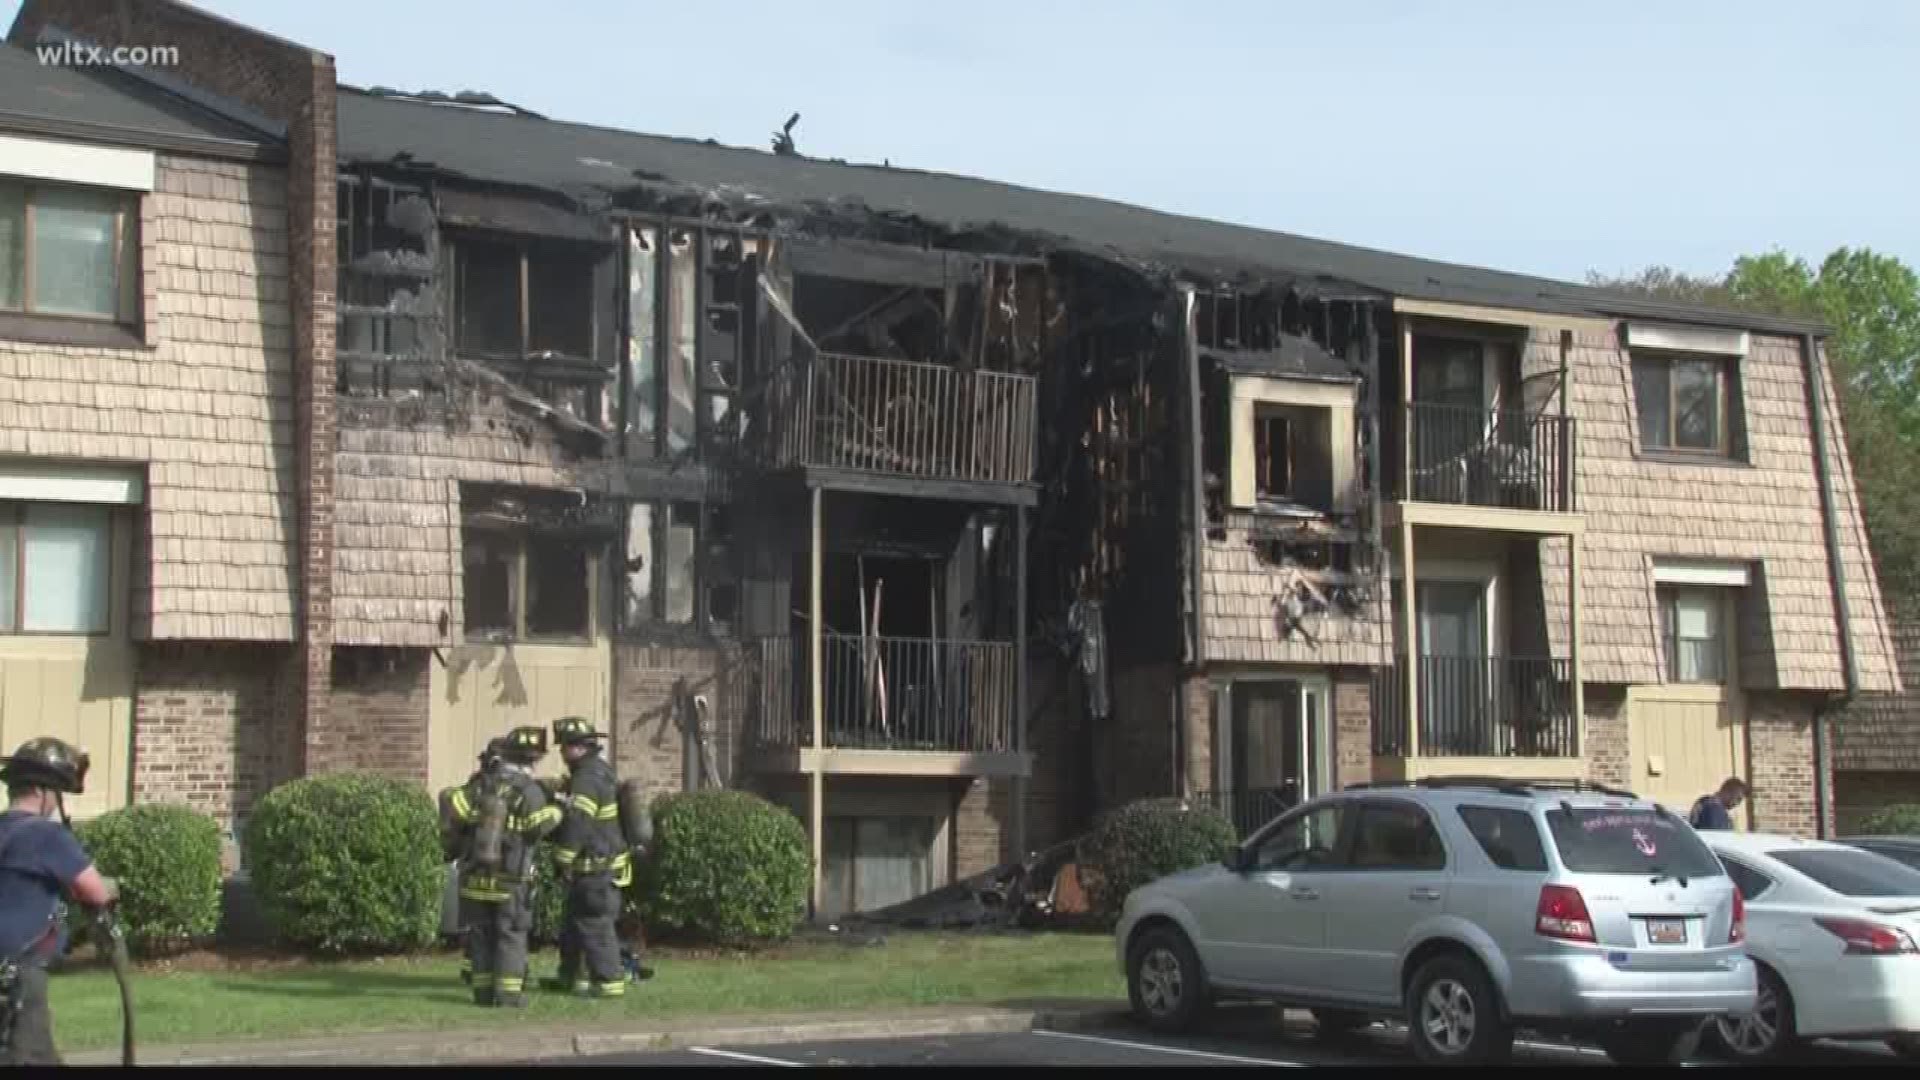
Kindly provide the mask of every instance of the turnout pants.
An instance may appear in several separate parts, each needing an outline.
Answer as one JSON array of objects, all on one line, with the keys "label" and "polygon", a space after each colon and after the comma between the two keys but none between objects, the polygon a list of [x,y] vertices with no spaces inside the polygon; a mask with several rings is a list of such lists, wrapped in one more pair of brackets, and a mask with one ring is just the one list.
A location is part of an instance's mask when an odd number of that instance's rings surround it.
[{"label": "turnout pants", "polygon": [[7,1065],[62,1065],[54,1043],[51,1011],[48,999],[48,976],[45,967],[39,963],[27,962],[19,966],[4,1055],[0,1055],[0,1061]]},{"label": "turnout pants", "polygon": [[575,991],[610,997],[623,995],[625,988],[625,973],[615,927],[621,908],[621,894],[608,871],[577,877],[570,883],[566,897],[560,941],[560,979],[571,984]]},{"label": "turnout pants", "polygon": [[513,886],[506,901],[462,899],[463,924],[469,937],[469,952],[473,965],[472,988],[476,1004],[524,1004],[528,957],[528,936],[533,922],[527,885]]}]

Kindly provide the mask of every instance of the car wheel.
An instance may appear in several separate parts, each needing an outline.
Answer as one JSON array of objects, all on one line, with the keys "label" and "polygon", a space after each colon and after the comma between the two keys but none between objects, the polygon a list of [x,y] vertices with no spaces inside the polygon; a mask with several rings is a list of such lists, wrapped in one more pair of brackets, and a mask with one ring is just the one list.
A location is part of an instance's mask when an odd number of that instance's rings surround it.
[{"label": "car wheel", "polygon": [[1757,1064],[1777,1061],[1793,1049],[1798,1042],[1792,1000],[1782,980],[1770,968],[1760,967],[1758,974],[1758,984],[1755,1010],[1749,1015],[1715,1018],[1710,1029],[1713,1048],[1720,1054],[1743,1064]]},{"label": "car wheel", "polygon": [[1619,1065],[1674,1065],[1683,1054],[1683,1048],[1692,1049],[1697,1022],[1647,1022],[1629,1023],[1600,1037],[1600,1046],[1610,1060]]},{"label": "car wheel", "polygon": [[1902,1035],[1889,1039],[1886,1044],[1893,1053],[1903,1059],[1911,1061],[1920,1061],[1920,1035]]},{"label": "car wheel", "polygon": [[1510,1056],[1515,1031],[1503,1016],[1501,1004],[1490,980],[1477,962],[1465,956],[1447,955],[1429,961],[1418,970],[1408,985],[1405,1004],[1410,1049],[1418,1061],[1429,1066],[1478,1066],[1503,1062]]},{"label": "car wheel", "polygon": [[1176,928],[1162,927],[1145,932],[1130,951],[1128,970],[1129,998],[1135,1016],[1156,1032],[1177,1033],[1191,1029],[1210,1003],[1210,993],[1198,957],[1186,936]]},{"label": "car wheel", "polygon": [[1312,1010],[1317,1030],[1316,1034],[1322,1037],[1333,1037],[1351,1033],[1367,1026],[1371,1023],[1371,1018],[1366,1014],[1349,1010],[1317,1008]]}]

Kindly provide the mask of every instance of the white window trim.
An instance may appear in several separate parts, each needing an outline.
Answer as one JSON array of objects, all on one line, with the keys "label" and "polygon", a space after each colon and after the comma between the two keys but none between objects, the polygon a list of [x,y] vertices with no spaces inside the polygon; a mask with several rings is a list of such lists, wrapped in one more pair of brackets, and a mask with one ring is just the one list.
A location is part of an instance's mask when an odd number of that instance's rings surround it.
[{"label": "white window trim", "polygon": [[148,150],[99,146],[14,135],[0,134],[0,176],[66,183],[147,193],[156,187],[156,154]]},{"label": "white window trim", "polygon": [[1356,442],[1354,417],[1357,388],[1353,383],[1316,383],[1256,376],[1235,376],[1232,380],[1229,461],[1229,505],[1247,510],[1256,504],[1256,475],[1254,422],[1258,404],[1328,409],[1329,415],[1330,460],[1334,511],[1341,513],[1353,511],[1353,474]]},{"label": "white window trim", "polygon": [[1751,564],[1745,561],[1696,558],[1669,558],[1655,557],[1653,561],[1653,577],[1657,585],[1683,585],[1743,588],[1751,585]]},{"label": "white window trim", "polygon": [[145,472],[137,468],[96,466],[30,461],[17,462],[0,462],[0,500],[27,502],[59,502],[122,505],[140,505],[145,499]]},{"label": "white window trim", "polygon": [[1748,331],[1706,327],[1637,323],[1625,323],[1626,342],[1630,350],[1647,349],[1668,352],[1702,354],[1745,358],[1749,351],[1752,337]]}]

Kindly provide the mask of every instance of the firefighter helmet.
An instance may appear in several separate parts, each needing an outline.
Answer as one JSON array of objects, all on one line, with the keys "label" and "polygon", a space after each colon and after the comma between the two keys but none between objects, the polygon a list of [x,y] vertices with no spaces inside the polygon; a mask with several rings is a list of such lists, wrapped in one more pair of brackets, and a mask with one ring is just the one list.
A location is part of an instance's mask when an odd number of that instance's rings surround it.
[{"label": "firefighter helmet", "polygon": [[584,741],[603,739],[605,735],[595,729],[591,721],[577,716],[560,718],[552,723],[555,742],[564,746]]},{"label": "firefighter helmet", "polygon": [[546,753],[548,748],[547,731],[535,725],[522,725],[509,731],[503,740],[502,755],[506,760],[524,764],[535,762]]},{"label": "firefighter helmet", "polygon": [[10,785],[28,785],[48,788],[69,794],[82,794],[91,759],[86,751],[55,738],[43,737],[24,742],[11,756],[0,760],[0,779]]}]

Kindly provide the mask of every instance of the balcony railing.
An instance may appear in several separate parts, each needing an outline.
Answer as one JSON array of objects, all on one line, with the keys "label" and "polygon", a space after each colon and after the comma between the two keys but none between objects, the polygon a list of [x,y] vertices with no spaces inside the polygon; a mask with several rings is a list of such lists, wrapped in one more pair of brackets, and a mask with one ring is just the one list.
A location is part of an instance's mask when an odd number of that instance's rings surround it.
[{"label": "balcony railing", "polygon": [[[827,748],[951,752],[997,752],[1018,749],[1013,745],[1014,647],[1011,643],[828,634],[822,639],[825,724]],[[764,747],[813,747],[808,685],[808,640],[804,637],[778,637],[758,640],[753,739]]]},{"label": "balcony railing", "polygon": [[1300,800],[1297,785],[1288,784],[1280,787],[1202,791],[1195,792],[1194,798],[1197,803],[1212,807],[1232,822],[1239,837],[1243,840],[1297,804]]},{"label": "balcony railing", "polygon": [[933,480],[1015,483],[1032,481],[1035,470],[1036,382],[1032,377],[982,370],[967,371],[945,365],[824,353],[809,363],[785,367],[774,377],[771,437],[771,459],[776,467],[808,466],[854,470]]},{"label": "balcony railing", "polygon": [[[1528,657],[1457,657],[1429,656],[1418,659],[1419,731],[1417,754],[1422,757],[1575,757],[1579,755],[1578,724],[1573,708],[1570,660]],[[1392,667],[1376,671],[1373,686],[1373,748],[1376,756],[1409,757],[1410,711],[1407,706],[1406,659],[1401,656]]]},{"label": "balcony railing", "polygon": [[[1529,510],[1568,512],[1574,510],[1574,423],[1571,418],[1554,415],[1420,403],[1406,405],[1405,430],[1411,457],[1395,489],[1395,498],[1425,502]],[[1395,462],[1396,475],[1403,468]]]}]

